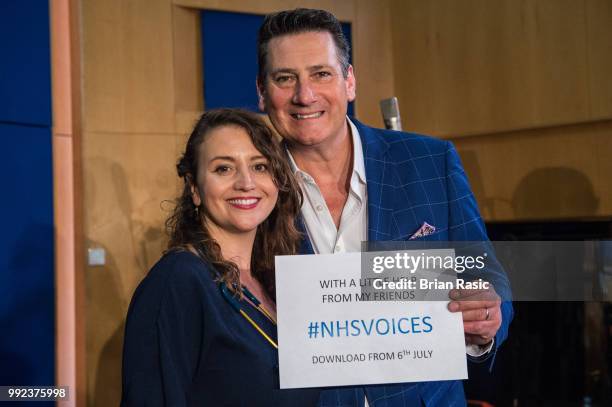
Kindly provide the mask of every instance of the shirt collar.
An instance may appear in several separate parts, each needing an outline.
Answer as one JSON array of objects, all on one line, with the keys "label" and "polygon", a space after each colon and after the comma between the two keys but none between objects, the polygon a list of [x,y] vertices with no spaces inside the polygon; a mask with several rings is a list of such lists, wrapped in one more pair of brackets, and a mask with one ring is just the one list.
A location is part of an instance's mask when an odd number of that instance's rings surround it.
[{"label": "shirt collar", "polygon": [[[352,139],[353,153],[353,174],[356,173],[360,180],[364,185],[366,182],[365,169],[365,165],[362,144],[360,135],[358,130],[352,121],[347,117]],[[297,165],[292,155],[287,147],[286,143],[284,143],[285,149],[288,156],[291,169],[295,175],[299,175],[307,179],[312,180],[312,177],[300,169]]]},{"label": "shirt collar", "polygon": [[349,124],[351,131],[353,143],[353,171],[356,172],[359,177],[361,182],[365,184],[366,183],[365,166],[365,162],[362,145],[361,138],[358,130],[352,121],[347,117],[347,120]]}]

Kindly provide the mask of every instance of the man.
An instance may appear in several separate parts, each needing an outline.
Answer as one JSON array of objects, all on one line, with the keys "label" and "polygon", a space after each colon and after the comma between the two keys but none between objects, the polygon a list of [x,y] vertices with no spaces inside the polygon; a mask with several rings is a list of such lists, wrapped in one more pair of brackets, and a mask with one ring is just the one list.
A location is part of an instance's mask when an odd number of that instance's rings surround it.
[{"label": "man", "polygon": [[[296,9],[268,15],[259,31],[258,46],[259,70],[257,81],[260,108],[267,113],[273,125],[285,141],[292,166],[304,193],[303,222],[309,238],[305,243],[305,252],[324,253],[359,251],[361,241],[405,240],[435,232],[425,238],[434,240],[487,241],[486,232],[457,154],[450,142],[411,134],[370,128],[346,116],[348,103],[356,98],[356,81],[349,60],[349,48],[338,21],[332,14],[321,10]],[[453,291],[450,312],[462,312],[468,354],[483,358],[492,354],[506,337],[512,314],[511,304],[501,301],[494,289]],[[364,406],[363,389],[369,406],[465,405],[465,398],[461,381],[449,381],[372,386],[324,391],[320,406]],[[510,293],[504,274],[498,276],[505,295]]]}]

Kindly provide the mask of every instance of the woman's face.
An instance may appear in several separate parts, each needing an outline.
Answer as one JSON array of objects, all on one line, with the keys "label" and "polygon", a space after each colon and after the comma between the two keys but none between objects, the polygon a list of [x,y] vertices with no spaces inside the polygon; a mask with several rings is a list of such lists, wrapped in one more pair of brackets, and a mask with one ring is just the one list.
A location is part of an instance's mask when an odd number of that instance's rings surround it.
[{"label": "woman's face", "polygon": [[273,181],[268,160],[254,146],[247,132],[239,126],[228,125],[215,128],[209,131],[199,149],[199,158],[196,187],[192,186],[192,195],[194,204],[199,207],[202,202],[206,210],[206,218],[210,232],[214,235],[217,228],[230,233],[255,232],[258,225],[266,219],[275,207],[279,191]]}]

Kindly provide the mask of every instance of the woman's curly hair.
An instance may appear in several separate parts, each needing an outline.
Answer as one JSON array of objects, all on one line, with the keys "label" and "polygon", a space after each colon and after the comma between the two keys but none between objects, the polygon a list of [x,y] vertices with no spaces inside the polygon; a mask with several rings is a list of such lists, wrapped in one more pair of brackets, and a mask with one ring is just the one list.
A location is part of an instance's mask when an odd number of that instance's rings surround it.
[{"label": "woman's curly hair", "polygon": [[206,209],[203,204],[197,209],[192,200],[192,186],[197,185],[197,179],[200,150],[207,134],[213,129],[224,126],[238,126],[247,132],[254,146],[269,162],[270,173],[278,190],[278,198],[275,206],[268,218],[258,226],[251,258],[251,273],[262,285],[271,297],[275,300],[274,265],[274,256],[295,254],[298,250],[301,234],[296,227],[295,223],[301,207],[302,195],[284,155],[281,147],[266,124],[255,114],[241,109],[216,109],[204,113],[197,123],[189,138],[183,155],[177,165],[178,176],[184,180],[182,195],[177,199],[172,215],[166,220],[166,228],[170,238],[167,251],[178,250],[191,250],[212,265],[218,273],[218,280],[225,283],[233,292],[239,285],[239,271],[236,264],[223,258],[219,244],[211,237],[205,221]]}]

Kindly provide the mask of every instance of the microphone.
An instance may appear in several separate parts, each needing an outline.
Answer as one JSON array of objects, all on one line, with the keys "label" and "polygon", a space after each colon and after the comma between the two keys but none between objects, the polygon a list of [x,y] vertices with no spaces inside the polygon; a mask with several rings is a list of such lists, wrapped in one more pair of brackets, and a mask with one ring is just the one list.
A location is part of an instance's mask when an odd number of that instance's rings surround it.
[{"label": "microphone", "polygon": [[391,98],[380,100],[380,106],[384,122],[385,128],[387,129],[401,131],[402,127],[399,109],[398,101],[397,97],[391,97]]}]

